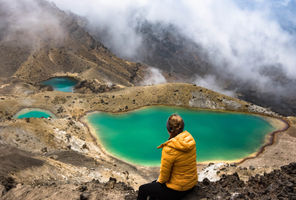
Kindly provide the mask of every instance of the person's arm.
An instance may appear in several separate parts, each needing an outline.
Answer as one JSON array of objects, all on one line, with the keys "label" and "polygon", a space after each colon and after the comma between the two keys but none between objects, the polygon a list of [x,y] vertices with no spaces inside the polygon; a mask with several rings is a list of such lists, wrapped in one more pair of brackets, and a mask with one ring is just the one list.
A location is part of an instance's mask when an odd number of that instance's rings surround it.
[{"label": "person's arm", "polygon": [[175,157],[175,155],[169,147],[165,146],[164,146],[162,150],[161,163],[160,169],[160,173],[159,177],[157,181],[162,184],[165,183],[169,180],[171,173],[172,168],[174,163]]}]

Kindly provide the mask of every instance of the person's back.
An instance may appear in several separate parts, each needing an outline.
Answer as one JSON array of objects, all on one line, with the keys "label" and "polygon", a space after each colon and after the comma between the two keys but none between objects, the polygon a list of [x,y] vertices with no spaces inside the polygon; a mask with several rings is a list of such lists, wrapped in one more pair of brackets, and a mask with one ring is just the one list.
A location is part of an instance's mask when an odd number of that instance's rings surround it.
[{"label": "person's back", "polygon": [[192,188],[196,184],[197,180],[196,154],[196,145],[195,141],[189,132],[185,131],[179,134],[165,143],[159,146],[158,148],[163,148],[162,158],[161,165],[160,174],[158,182],[165,183],[167,187],[179,191],[185,191]]},{"label": "person's back", "polygon": [[157,181],[140,186],[138,196],[138,200],[147,199],[148,195],[152,199],[156,198],[159,199],[180,199],[186,195],[194,187],[197,182],[196,152],[196,144],[194,139],[189,132],[183,131],[184,127],[184,123],[182,118],[178,115],[172,114],[168,120],[167,124],[167,128],[170,136],[169,140],[158,147],[158,148],[162,148],[162,153],[161,162],[160,173],[159,177]]}]

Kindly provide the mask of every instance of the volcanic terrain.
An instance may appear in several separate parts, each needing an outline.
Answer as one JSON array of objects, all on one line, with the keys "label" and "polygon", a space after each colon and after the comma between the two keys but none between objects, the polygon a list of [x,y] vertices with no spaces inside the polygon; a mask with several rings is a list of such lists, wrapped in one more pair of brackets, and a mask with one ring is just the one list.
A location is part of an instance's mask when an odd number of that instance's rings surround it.
[{"label": "volcanic terrain", "polygon": [[[125,112],[149,106],[178,106],[188,108],[245,113],[259,115],[277,127],[278,131],[267,138],[265,146],[258,153],[240,161],[223,163],[198,163],[200,180],[190,195],[185,199],[296,199],[296,117],[278,114],[275,109],[269,109],[241,99],[227,96],[197,85],[188,83],[176,83],[180,78],[177,73],[173,73],[169,70],[164,70],[162,75],[168,79],[169,83],[153,85],[143,85],[144,80],[152,74],[148,65],[129,61],[116,56],[85,29],[85,20],[73,14],[61,10],[51,3],[41,0],[33,0],[35,8],[40,11],[39,16],[51,16],[56,21],[45,23],[42,29],[46,30],[46,34],[26,29],[14,30],[10,21],[15,18],[15,13],[5,9],[6,2],[0,0],[0,15],[5,25],[0,27],[0,167],[0,199],[24,199],[136,199],[138,186],[158,178],[159,167],[149,167],[133,165],[110,155],[102,148],[94,131],[86,124],[85,115],[90,112],[99,111],[116,113]],[[53,77],[66,77],[73,77],[78,80],[73,93],[54,91],[52,87],[42,85],[41,82]],[[37,118],[15,119],[15,114],[25,108],[37,108],[51,111],[57,118]],[[31,11],[22,0],[17,0],[24,16],[29,15]],[[208,65],[206,61],[199,59],[190,59],[190,63],[203,66]],[[149,32],[149,25],[141,30]],[[184,55],[189,53],[183,49]]]}]

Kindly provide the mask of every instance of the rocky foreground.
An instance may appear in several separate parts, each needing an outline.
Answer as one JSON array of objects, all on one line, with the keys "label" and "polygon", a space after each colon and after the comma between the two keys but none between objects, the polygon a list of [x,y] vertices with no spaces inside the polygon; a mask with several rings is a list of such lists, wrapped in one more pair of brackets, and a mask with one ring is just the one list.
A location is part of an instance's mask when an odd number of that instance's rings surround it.
[{"label": "rocky foreground", "polygon": [[[275,170],[268,174],[265,174],[261,176],[257,175],[249,179],[249,181],[245,182],[240,179],[237,173],[231,175],[223,176],[218,182],[210,182],[207,178],[197,184],[189,195],[184,200],[199,199],[259,199],[284,199],[291,200],[296,199],[296,163],[292,163],[282,167],[278,170]],[[56,182],[52,181],[45,184],[43,183],[28,185],[17,183],[12,177],[3,177],[2,175],[0,182],[0,195],[1,199],[75,199],[85,200],[106,199],[127,199],[129,200],[136,199],[137,193],[134,189],[121,182],[117,182],[116,179],[110,177],[110,180],[106,183],[101,183],[97,180],[95,180],[81,184],[63,184],[61,185]]]},{"label": "rocky foreground", "polygon": [[204,179],[203,182],[198,183],[194,190],[188,199],[204,198],[207,199],[290,199],[288,200],[296,199],[296,163],[292,163],[288,165],[282,166],[280,170],[275,170],[269,174],[265,174],[262,176],[257,175],[250,178],[247,182],[243,182],[236,173],[232,175],[224,176],[218,181],[213,183],[208,181],[207,179]]}]

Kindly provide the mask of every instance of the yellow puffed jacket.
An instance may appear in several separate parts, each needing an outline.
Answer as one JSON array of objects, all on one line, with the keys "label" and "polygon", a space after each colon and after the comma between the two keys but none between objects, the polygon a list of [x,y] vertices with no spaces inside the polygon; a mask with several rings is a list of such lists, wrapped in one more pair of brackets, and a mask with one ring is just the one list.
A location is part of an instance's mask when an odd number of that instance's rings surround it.
[{"label": "yellow puffed jacket", "polygon": [[183,132],[159,146],[158,148],[163,148],[162,151],[160,174],[158,180],[161,183],[165,183],[167,187],[179,191],[185,191],[191,189],[197,182],[196,152],[196,144],[194,139],[190,133],[184,130]]}]

